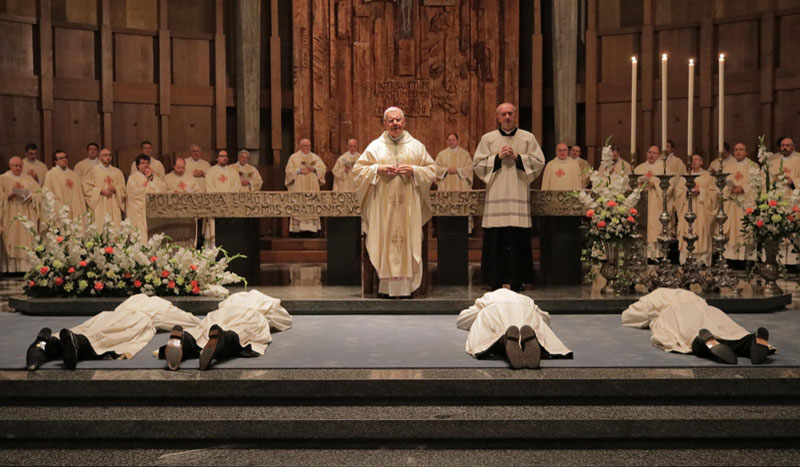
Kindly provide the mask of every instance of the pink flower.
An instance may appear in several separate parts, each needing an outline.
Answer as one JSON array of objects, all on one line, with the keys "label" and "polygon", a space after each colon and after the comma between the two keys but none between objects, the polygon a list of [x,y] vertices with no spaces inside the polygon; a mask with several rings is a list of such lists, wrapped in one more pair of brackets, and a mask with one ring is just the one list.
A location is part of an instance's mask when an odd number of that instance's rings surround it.
[{"label": "pink flower", "polygon": [[161,276],[163,277],[161,278],[165,278],[169,276],[169,271],[165,270],[162,270]]},{"label": "pink flower", "polygon": [[758,220],[756,223],[756,226],[760,228],[763,227],[764,223],[762,220]]},{"label": "pink flower", "polygon": [[75,268],[74,267],[70,267],[68,270],[68,273],[71,274],[75,272]]},{"label": "pink flower", "polygon": [[799,207],[795,205],[795,206],[792,207],[792,211],[795,212],[800,212],[800,207]]},{"label": "pink flower", "polygon": [[171,289],[175,288],[175,281],[171,280],[168,283],[167,287]]},{"label": "pink flower", "polygon": [[595,213],[596,212],[592,209],[590,209],[586,211],[586,217],[591,218],[592,218]]},{"label": "pink flower", "polygon": [[109,246],[107,248],[106,246],[104,250],[106,254],[113,254],[113,247]]},{"label": "pink flower", "polygon": [[604,228],[606,226],[606,222],[605,221],[601,221],[597,223],[597,227],[600,228]]},{"label": "pink flower", "polygon": [[768,205],[772,207],[777,206],[778,202],[774,200],[770,200],[768,203]]},{"label": "pink flower", "polygon": [[154,262],[158,259],[157,258],[156,256],[152,256],[148,259],[152,262]]},{"label": "pink flower", "polygon": [[194,288],[198,286],[198,282],[196,280],[192,280],[190,283],[191,287]]},{"label": "pink flower", "polygon": [[86,262],[88,261],[83,260],[79,262],[79,265],[82,267],[86,267],[88,263]]},{"label": "pink flower", "polygon": [[34,287],[35,286],[35,282],[32,280],[31,279],[28,283],[29,288],[30,287]]},{"label": "pink flower", "polygon": [[99,281],[96,281],[94,285],[94,289],[98,291],[103,290],[104,286],[103,282]]},{"label": "pink flower", "polygon": [[60,286],[64,283],[64,279],[60,277],[57,277],[55,280],[55,284],[58,286]]},{"label": "pink flower", "polygon": [[745,212],[748,215],[752,214],[754,211],[754,209],[752,208],[747,208]]},{"label": "pink flower", "polygon": [[48,266],[44,266],[40,268],[40,273],[43,274],[43,275],[48,273],[49,272],[49,268]]},{"label": "pink flower", "polygon": [[190,268],[192,271],[196,271],[198,267],[197,265],[193,264],[190,267]]},{"label": "pink flower", "polygon": [[636,221],[634,217],[633,216],[629,216],[627,219],[629,222],[634,223]]},{"label": "pink flower", "polygon": [[638,215],[638,210],[635,208],[631,208],[630,210],[630,214],[634,215]]},{"label": "pink flower", "polygon": [[610,207],[614,207],[618,204],[613,200],[609,200],[607,203],[607,206]]},{"label": "pink flower", "polygon": [[133,283],[133,286],[136,288],[140,288],[142,284],[141,281],[137,280],[136,279]]},{"label": "pink flower", "polygon": [[62,236],[57,236],[56,239],[58,243],[61,243],[64,239],[64,237]]}]

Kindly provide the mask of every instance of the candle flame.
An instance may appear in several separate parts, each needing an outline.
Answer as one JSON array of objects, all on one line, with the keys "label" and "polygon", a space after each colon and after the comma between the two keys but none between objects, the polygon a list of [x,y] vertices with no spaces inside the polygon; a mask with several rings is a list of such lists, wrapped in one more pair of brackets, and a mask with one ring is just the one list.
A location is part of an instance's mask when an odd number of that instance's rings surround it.
[{"label": "candle flame", "polygon": [[725,55],[724,54],[720,54],[719,56],[719,60],[722,61],[724,61],[725,57]]},{"label": "candle flame", "polygon": [[667,59],[667,55],[668,54],[664,53],[662,55],[662,60],[666,61]]},{"label": "candle flame", "polygon": [[631,61],[632,59],[632,63],[636,63],[637,62],[637,58],[634,56],[632,56]]},{"label": "candle flame", "polygon": [[689,59],[689,65],[694,65],[694,59]]}]

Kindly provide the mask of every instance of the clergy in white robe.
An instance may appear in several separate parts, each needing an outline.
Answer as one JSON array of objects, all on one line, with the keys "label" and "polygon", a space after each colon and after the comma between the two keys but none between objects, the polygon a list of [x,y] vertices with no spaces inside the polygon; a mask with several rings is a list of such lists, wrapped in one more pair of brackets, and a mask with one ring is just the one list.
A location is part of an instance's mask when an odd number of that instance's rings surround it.
[{"label": "clergy in white robe", "polygon": [[579,165],[574,158],[569,157],[568,148],[565,143],[559,143],[556,147],[556,157],[546,164],[542,178],[541,190],[546,191],[552,190],[556,191],[573,190],[578,190],[582,189],[581,174],[581,170]]},{"label": "clergy in white robe", "polygon": [[38,149],[36,145],[31,143],[26,146],[25,155],[23,159],[23,173],[24,173],[32,178],[41,186],[43,185],[45,176],[48,170],[46,165],[42,161],[38,159]]},{"label": "clergy in white robe", "polygon": [[682,160],[682,159],[675,155],[675,146],[673,140],[667,140],[665,150],[668,155],[666,163],[668,172],[676,175],[688,174],[687,163]]},{"label": "clergy in white robe", "polygon": [[601,163],[598,173],[601,177],[614,176],[620,176],[628,177],[628,175],[633,173],[633,171],[630,163],[621,158],[618,146],[611,145],[613,163],[608,170],[605,165]]},{"label": "clergy in white robe", "polygon": [[333,191],[338,191],[342,192],[355,191],[354,175],[352,169],[356,161],[360,156],[356,139],[350,139],[348,142],[348,151],[342,154],[337,160],[332,170],[334,180],[333,187]]},{"label": "clergy in white robe", "polygon": [[[663,209],[663,195],[660,185],[660,179],[656,176],[664,173],[664,165],[658,146],[654,145],[647,150],[647,160],[636,167],[633,171],[645,182],[645,189],[647,193],[647,245],[648,257],[653,259],[662,257],[656,239],[661,235],[662,225],[659,219]],[[673,195],[673,188],[677,177],[673,177],[667,190],[668,206]],[[667,175],[674,175],[669,166],[667,164]]]},{"label": "clergy in white robe", "polygon": [[573,145],[569,150],[569,157],[577,162],[579,166],[580,170],[581,184],[582,188],[586,188],[588,186],[591,172],[592,168],[586,159],[582,159],[582,148],[578,145]]},{"label": "clergy in white robe", "polygon": [[[437,167],[437,173],[436,182],[438,191],[463,191],[472,189],[474,172],[472,168],[472,158],[469,152],[459,146],[459,136],[455,133],[451,133],[447,139],[448,147],[439,152],[435,160]],[[470,216],[468,219],[468,233],[472,233],[473,227],[473,220]]]},{"label": "clergy in white robe", "polygon": [[99,153],[99,146],[95,143],[92,142],[87,145],[87,156],[74,166],[74,170],[81,180],[87,178],[90,170],[101,163],[98,157]]},{"label": "clergy in white robe", "polygon": [[540,309],[530,297],[502,288],[494,291],[488,292],[476,300],[474,304],[466,309],[461,311],[457,318],[457,325],[459,329],[469,330],[465,347],[466,352],[474,357],[479,357],[483,355],[499,340],[504,337],[507,329],[511,326],[521,327],[528,324],[534,331],[540,346],[553,358],[572,358],[572,353],[555,334],[550,327],[550,314]]},{"label": "clergy in white robe", "polygon": [[503,103],[497,107],[496,112],[499,128],[482,136],[473,159],[473,168],[476,175],[487,185],[482,224],[484,236],[481,263],[482,281],[494,289],[506,284],[520,291],[525,283],[532,280],[533,266],[531,242],[530,185],[541,173],[544,167],[544,156],[534,135],[516,127],[516,109],[511,103]]},{"label": "clergy in white robe", "polygon": [[724,148],[722,156],[722,162],[720,162],[720,158],[718,155],[714,155],[709,165],[709,170],[711,173],[715,173],[720,170],[720,167],[723,167],[727,164],[733,162],[734,158],[733,154],[729,151],[729,147],[728,143],[724,143]]},{"label": "clergy in white robe", "polygon": [[165,177],[165,183],[168,191],[174,193],[197,193],[202,191],[196,178],[186,171],[186,161],[182,158],[177,158],[173,166],[174,168],[172,172],[168,173]]},{"label": "clergy in white robe", "polygon": [[[149,167],[155,178],[164,179],[166,172],[163,164],[154,154],[152,143],[149,141],[143,141],[140,145],[140,153],[150,157],[150,163]],[[131,165],[129,174],[133,174],[137,171],[136,160],[134,160]]]},{"label": "clergy in white robe", "polygon": [[202,155],[200,146],[193,144],[189,148],[191,157],[185,159],[186,169],[187,173],[194,177],[201,192],[205,192],[205,177],[206,173],[210,168],[211,166],[209,162],[201,157]]},{"label": "clergy in white robe", "polygon": [[[719,309],[708,305],[706,301],[689,290],[660,288],[642,297],[623,311],[621,317],[623,326],[651,330],[651,341],[652,345],[665,351],[689,354],[693,353],[692,344],[701,329],[706,329],[718,339],[734,341],[747,337],[750,333]],[[774,353],[774,348],[770,347],[770,353]]]},{"label": "clergy in white robe", "polygon": [[431,217],[429,190],[436,174],[435,163],[422,143],[415,139],[405,130],[405,119],[402,109],[391,107],[385,110],[383,120],[385,130],[381,136],[370,143],[356,162],[354,170],[362,212],[362,227],[366,235],[366,246],[370,260],[380,280],[379,293],[391,296],[408,296],[420,286],[422,277],[422,227]]},{"label": "clergy in white robe", "polygon": [[25,272],[30,266],[27,260],[27,252],[19,247],[33,248],[33,238],[20,220],[15,220],[15,216],[24,216],[33,223],[35,229],[38,225],[40,209],[40,196],[37,192],[40,188],[39,184],[31,177],[23,173],[23,160],[16,156],[9,159],[9,170],[0,176],[0,207],[2,218],[2,256],[0,256],[0,272]]},{"label": "clergy in white robe", "polygon": [[149,156],[141,153],[134,161],[138,170],[131,173],[126,186],[126,217],[130,220],[132,225],[138,229],[140,242],[146,243],[148,238],[148,232],[146,210],[146,195],[149,193],[157,193],[167,191],[166,186],[161,178],[155,176],[155,174],[149,167]]},{"label": "clergy in white robe", "polygon": [[[782,171],[785,177],[786,187],[784,198],[788,200],[792,190],[797,187],[800,187],[800,154],[795,151],[795,144],[792,138],[787,137],[782,139],[780,153],[774,155],[768,160],[769,167],[770,183],[774,182]],[[779,249],[779,253],[781,258],[781,262],[786,265],[797,265],[800,261],[800,259],[788,240],[784,240]]]},{"label": "clergy in white robe", "polygon": [[[726,186],[723,190],[724,200],[724,209],[728,218],[723,228],[728,239],[726,245],[724,257],[730,260],[755,260],[755,245],[745,237],[742,231],[743,224],[742,220],[744,216],[746,208],[755,201],[756,194],[750,183],[750,169],[757,167],[756,163],[749,158],[747,148],[744,143],[739,142],[734,145],[733,157],[722,165],[724,173],[728,173]],[[714,222],[714,230],[718,229],[716,222]]]},{"label": "clergy in white robe", "polygon": [[108,215],[114,227],[118,227],[122,220],[122,215],[125,205],[125,181],[122,172],[117,168],[111,166],[111,151],[104,147],[100,152],[99,158],[101,163],[93,168],[86,178],[82,179],[83,189],[88,209],[93,212],[94,221],[98,231],[102,230],[105,223],[105,219]]},{"label": "clergy in white robe", "polygon": [[54,209],[56,214],[60,211],[63,206],[68,206],[71,219],[77,219],[86,212],[86,205],[80,178],[75,172],[68,167],[68,155],[63,151],[57,149],[54,155],[55,166],[46,173],[43,188],[53,193],[55,201]]},{"label": "clergy in white robe", "polygon": [[[289,192],[318,192],[325,181],[326,168],[325,164],[319,156],[311,152],[311,141],[304,138],[299,143],[300,150],[290,156],[285,169],[285,184]],[[289,232],[294,233],[307,232],[316,233],[321,229],[320,216],[305,215],[290,218]]]},{"label": "clergy in white robe", "polygon": [[[234,168],[228,165],[228,154],[226,150],[218,150],[217,160],[217,164],[209,168],[205,173],[205,181],[204,188],[206,193],[219,193],[240,192],[242,188],[238,171]],[[211,247],[215,245],[215,223],[213,218],[206,218],[203,224],[203,233],[206,246]]]},{"label": "clergy in white robe", "polygon": [[[698,237],[694,245],[693,253],[698,263],[710,266],[712,255],[712,221],[717,209],[717,198],[718,190],[715,184],[715,179],[703,168],[703,158],[698,154],[693,154],[692,159],[692,169],[690,173],[697,176],[692,194],[692,209],[696,216],[692,226],[692,231]],[[688,234],[688,223],[685,218],[689,207],[689,197],[685,180],[681,177],[676,184],[675,191],[677,214],[677,237],[679,242],[680,258],[680,263],[684,265],[688,253],[687,246],[684,236]]]},{"label": "clergy in white robe", "polygon": [[239,150],[237,157],[237,163],[232,166],[238,171],[241,185],[241,191],[248,192],[260,191],[263,183],[263,180],[257,168],[249,164],[250,153],[246,150]]}]

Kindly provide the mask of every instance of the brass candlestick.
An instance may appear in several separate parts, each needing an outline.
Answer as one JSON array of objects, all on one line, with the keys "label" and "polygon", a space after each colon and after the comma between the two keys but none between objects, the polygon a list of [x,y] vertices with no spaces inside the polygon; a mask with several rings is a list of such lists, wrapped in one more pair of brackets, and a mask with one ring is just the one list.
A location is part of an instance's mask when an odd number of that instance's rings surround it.
[{"label": "brass candlestick", "polygon": [[687,212],[684,216],[688,226],[688,232],[683,238],[686,243],[687,256],[681,271],[681,277],[682,287],[687,288],[696,283],[699,284],[703,282],[700,272],[700,268],[693,253],[695,249],[695,244],[699,237],[693,232],[693,224],[697,217],[693,209],[693,199],[696,196],[694,191],[697,175],[691,174],[683,175],[686,181],[688,208]]}]

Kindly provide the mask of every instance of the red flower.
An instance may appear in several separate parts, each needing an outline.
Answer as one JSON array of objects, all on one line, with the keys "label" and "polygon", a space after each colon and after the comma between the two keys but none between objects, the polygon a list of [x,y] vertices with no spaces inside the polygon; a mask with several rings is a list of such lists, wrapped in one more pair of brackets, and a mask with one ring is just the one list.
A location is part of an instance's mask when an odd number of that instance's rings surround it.
[{"label": "red flower", "polygon": [[40,273],[43,274],[43,275],[48,273],[49,272],[49,268],[48,266],[44,266],[40,268]]},{"label": "red flower", "polygon": [[800,211],[800,207],[796,206],[793,206],[792,209],[793,212],[798,212]]},{"label": "red flower", "polygon": [[[596,212],[592,209],[590,209],[586,211],[586,217],[592,218],[595,213]],[[196,266],[193,265],[193,270],[196,269]]]},{"label": "red flower", "polygon": [[777,206],[778,202],[774,200],[770,200],[768,203],[768,205],[772,207]]},{"label": "red flower", "polygon": [[604,228],[606,226],[606,222],[605,221],[601,221],[597,223],[597,227],[600,228]]},{"label": "red flower", "polygon": [[88,263],[86,262],[88,261],[83,260],[79,262],[79,265],[82,267],[86,267]]},{"label": "red flower", "polygon": [[171,280],[170,280],[167,285],[168,288],[173,289],[175,286],[175,281]]},{"label": "red flower", "polygon": [[96,281],[94,285],[94,289],[98,291],[102,290],[104,287],[104,286],[103,282],[99,281]]},{"label": "red flower", "polygon": [[161,276],[163,277],[161,278],[165,278],[169,276],[169,271],[165,270],[162,270]]},{"label": "red flower", "polygon": [[156,256],[152,256],[149,258],[151,262],[155,262],[157,259],[157,257]]},{"label": "red flower", "polygon": [[127,272],[123,273],[123,278],[128,279],[129,279],[133,276],[132,275],[130,272]]},{"label": "red flower", "polygon": [[74,267],[70,267],[67,272],[71,274],[75,272],[75,268]]},{"label": "red flower", "polygon": [[760,228],[761,227],[765,224],[764,223],[762,220],[758,220],[756,223],[756,226]]},{"label": "red flower", "polygon": [[197,295],[201,294],[200,293],[200,291],[199,287],[195,287],[192,289],[192,293],[196,294]]},{"label": "red flower", "polygon": [[113,254],[113,247],[109,246],[107,248],[106,246],[104,250],[106,254]]},{"label": "red flower", "polygon": [[190,268],[192,271],[196,271],[198,267],[197,265],[193,264],[190,267]]},{"label": "red flower", "polygon": [[31,279],[28,283],[29,288],[30,287],[34,287],[35,286],[35,282],[32,280]]},{"label": "red flower", "polygon": [[748,215],[752,214],[754,211],[754,209],[752,208],[747,208],[745,212]]},{"label": "red flower", "polygon": [[196,280],[192,280],[190,283],[191,287],[194,288],[198,286],[198,282]]},{"label": "red flower", "polygon": [[787,220],[792,221],[794,221],[794,217],[790,215],[788,217],[787,215]]},{"label": "red flower", "polygon": [[607,203],[607,206],[610,207],[614,207],[618,204],[613,200],[609,200]]},{"label": "red flower", "polygon": [[141,281],[137,280],[136,279],[133,283],[133,286],[136,288],[140,288],[142,284]]},{"label": "red flower", "polygon": [[58,243],[61,243],[64,239],[64,237],[62,236],[57,236],[56,239]]},{"label": "red flower", "polygon": [[630,210],[630,214],[634,215],[638,215],[638,210],[635,208],[631,208]]},{"label": "red flower", "polygon": [[58,286],[61,286],[64,282],[63,278],[59,277],[58,276],[55,280],[55,284]]},{"label": "red flower", "polygon": [[630,222],[633,223],[635,222],[635,218],[632,216],[630,216],[626,219]]}]

